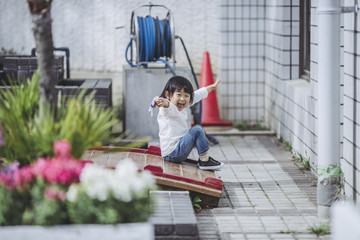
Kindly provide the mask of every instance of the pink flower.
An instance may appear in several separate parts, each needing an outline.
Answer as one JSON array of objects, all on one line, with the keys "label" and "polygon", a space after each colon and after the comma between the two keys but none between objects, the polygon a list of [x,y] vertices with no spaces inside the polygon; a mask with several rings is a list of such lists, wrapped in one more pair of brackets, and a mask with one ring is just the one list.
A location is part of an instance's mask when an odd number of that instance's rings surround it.
[{"label": "pink flower", "polygon": [[9,189],[11,189],[15,188],[14,182],[11,176],[8,174],[1,173],[0,176],[0,184],[5,186]]},{"label": "pink flower", "polygon": [[30,183],[34,178],[34,176],[33,171],[31,166],[25,166],[20,170],[21,176],[22,178],[25,183]]},{"label": "pink flower", "polygon": [[65,186],[69,186],[73,183],[79,183],[79,177],[84,166],[89,161],[82,161],[74,159],[68,155],[71,149],[70,144],[66,141],[56,141],[54,144],[54,150],[57,155],[53,159],[47,158],[40,158],[34,162],[33,166],[26,166],[20,169],[18,168],[18,164],[14,163],[2,169],[0,173],[0,184],[4,185],[9,188],[23,187],[31,183],[36,177],[43,178],[47,183],[54,184],[60,184]]},{"label": "pink flower", "polygon": [[23,186],[24,182],[21,175],[20,170],[16,172],[15,171],[13,179],[13,183],[15,187],[18,186],[20,187]]},{"label": "pink flower", "polygon": [[65,140],[57,140],[59,141],[55,141],[53,148],[55,155],[61,156],[62,157],[69,156],[71,150],[71,146],[69,142]]},{"label": "pink flower", "polygon": [[49,198],[47,199],[56,200],[65,201],[66,197],[66,193],[63,191],[59,189],[55,188],[46,188],[44,193],[45,197]]},{"label": "pink flower", "polygon": [[62,201],[65,201],[66,199],[66,192],[63,191],[59,191],[57,194],[58,199]]},{"label": "pink flower", "polygon": [[42,176],[44,172],[46,172],[48,165],[48,161],[49,163],[50,159],[42,158],[38,158],[40,159],[36,160],[32,168],[33,174],[36,176]]},{"label": "pink flower", "polygon": [[18,177],[19,171],[19,164],[16,162],[2,168],[0,172],[0,184],[2,184],[11,189],[16,187],[16,181]]},{"label": "pink flower", "polygon": [[48,182],[52,184],[58,183],[69,186],[70,184],[79,182],[79,177],[82,170],[84,166],[87,162],[83,162],[75,159],[68,155],[71,148],[67,141],[56,141],[54,144],[54,150],[57,155],[52,159],[47,159],[41,158],[36,161],[33,167],[33,171],[36,176],[42,177]]},{"label": "pink flower", "polygon": [[48,199],[52,199],[55,200],[56,198],[56,194],[57,196],[55,189],[51,188],[46,188],[44,193],[45,195]]},{"label": "pink flower", "polygon": [[31,183],[33,181],[34,177],[33,170],[32,172],[32,167],[28,166],[26,166],[20,169],[17,168],[17,163],[13,163],[5,168],[0,174],[0,184],[4,185],[10,189],[17,188],[19,187],[22,188],[27,184]]}]

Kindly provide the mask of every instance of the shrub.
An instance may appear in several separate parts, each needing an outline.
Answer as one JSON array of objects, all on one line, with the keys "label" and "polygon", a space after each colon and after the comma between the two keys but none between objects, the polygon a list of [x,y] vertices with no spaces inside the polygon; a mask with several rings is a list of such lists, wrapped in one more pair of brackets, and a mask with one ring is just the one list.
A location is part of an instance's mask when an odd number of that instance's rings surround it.
[{"label": "shrub", "polygon": [[56,140],[64,139],[70,142],[72,149],[71,155],[79,159],[84,151],[95,145],[109,141],[111,138],[111,129],[117,122],[113,109],[105,109],[94,102],[94,93],[85,96],[85,90],[79,93],[77,97],[72,97],[67,100],[59,98],[59,100],[55,110],[50,110],[50,106],[44,106],[40,117],[39,108],[39,76],[37,73],[33,75],[32,81],[25,81],[20,85],[12,85],[11,88],[4,89],[0,89],[0,125],[3,127],[0,136],[0,157],[6,158],[6,163],[10,163],[16,161],[22,166],[32,163],[36,159],[40,157],[53,157],[54,153],[52,147]]}]

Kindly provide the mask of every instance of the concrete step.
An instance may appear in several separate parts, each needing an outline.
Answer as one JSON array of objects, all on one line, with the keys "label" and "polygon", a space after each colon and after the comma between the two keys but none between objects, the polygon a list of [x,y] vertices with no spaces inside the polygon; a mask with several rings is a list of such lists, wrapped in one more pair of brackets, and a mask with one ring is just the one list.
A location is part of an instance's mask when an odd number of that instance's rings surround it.
[{"label": "concrete step", "polygon": [[155,209],[149,220],[154,226],[155,230],[155,239],[159,240],[166,239],[176,239],[193,240],[198,239],[198,231],[197,222],[192,205],[189,195],[189,191],[153,191],[149,193],[157,200]]}]

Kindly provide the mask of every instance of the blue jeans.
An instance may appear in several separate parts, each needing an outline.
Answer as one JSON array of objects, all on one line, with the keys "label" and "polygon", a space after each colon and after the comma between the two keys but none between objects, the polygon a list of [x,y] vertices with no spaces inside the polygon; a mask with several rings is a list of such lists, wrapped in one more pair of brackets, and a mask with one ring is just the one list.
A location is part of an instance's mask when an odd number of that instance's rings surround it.
[{"label": "blue jeans", "polygon": [[188,132],[188,133],[181,138],[177,146],[173,152],[165,157],[163,158],[167,161],[171,162],[180,163],[187,159],[194,146],[196,147],[199,155],[203,154],[209,150],[209,146],[205,133],[204,129],[199,125],[194,125]]}]

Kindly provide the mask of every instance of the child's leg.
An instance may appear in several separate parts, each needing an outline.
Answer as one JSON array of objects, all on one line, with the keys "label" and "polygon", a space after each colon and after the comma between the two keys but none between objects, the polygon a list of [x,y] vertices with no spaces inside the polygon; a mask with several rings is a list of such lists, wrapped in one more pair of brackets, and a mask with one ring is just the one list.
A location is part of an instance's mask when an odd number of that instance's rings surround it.
[{"label": "child's leg", "polygon": [[204,129],[199,125],[196,125],[190,129],[189,132],[192,131],[196,137],[195,143],[195,147],[197,148],[198,153],[200,157],[208,156],[209,145],[206,136]]},{"label": "child's leg", "polygon": [[220,162],[217,161],[211,157],[209,157],[208,151],[209,147],[205,132],[201,126],[197,125],[198,126],[194,126],[194,128],[197,127],[197,131],[199,132],[199,137],[196,142],[196,146],[198,150],[199,156],[199,160],[197,164],[200,169],[205,170],[217,170],[221,168],[224,164]]},{"label": "child's leg", "polygon": [[202,161],[208,161],[209,157],[208,152],[206,152],[204,153],[200,155],[199,154],[199,159]]},{"label": "child's leg", "polygon": [[192,127],[186,135],[180,139],[180,141],[176,149],[169,155],[164,158],[167,161],[180,163],[184,161],[188,157],[194,146],[197,148],[199,155],[203,155],[206,154],[209,149],[209,145],[207,141],[205,133],[203,129],[200,125],[194,125],[196,126]]}]

